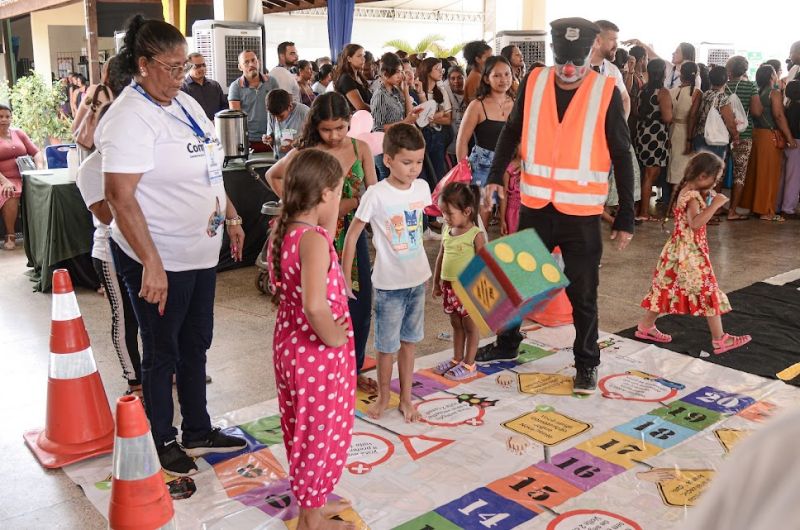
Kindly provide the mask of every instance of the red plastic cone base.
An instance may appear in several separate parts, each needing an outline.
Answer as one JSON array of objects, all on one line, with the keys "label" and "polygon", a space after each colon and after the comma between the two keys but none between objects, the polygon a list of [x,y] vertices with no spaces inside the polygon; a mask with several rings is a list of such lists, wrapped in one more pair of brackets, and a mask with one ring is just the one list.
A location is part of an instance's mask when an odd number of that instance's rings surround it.
[{"label": "red plastic cone base", "polygon": [[49,379],[48,384],[48,399],[46,428],[29,431],[24,434],[25,441],[45,468],[57,468],[102,454],[111,453],[114,441],[114,424],[107,398],[99,374],[97,372],[81,378],[68,380]]},{"label": "red plastic cone base", "polygon": [[162,527],[174,517],[174,509],[167,485],[165,484],[161,471],[147,478],[131,481],[112,479],[111,498],[109,506],[109,527],[114,530],[155,530]]},{"label": "red plastic cone base", "polygon": [[547,327],[556,327],[573,323],[572,308],[565,291],[562,290],[559,294],[544,307],[541,311],[530,313],[526,318]]}]

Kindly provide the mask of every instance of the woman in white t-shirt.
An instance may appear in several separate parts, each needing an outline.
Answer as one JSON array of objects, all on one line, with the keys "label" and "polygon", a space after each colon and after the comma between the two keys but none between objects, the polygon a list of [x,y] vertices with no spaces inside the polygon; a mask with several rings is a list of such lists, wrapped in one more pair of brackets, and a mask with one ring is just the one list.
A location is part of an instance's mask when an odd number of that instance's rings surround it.
[{"label": "woman in white t-shirt", "polygon": [[[136,16],[130,22],[120,54],[124,69],[133,75],[135,81],[123,90],[100,123],[95,135],[95,144],[102,157],[106,199],[113,213],[111,244],[115,262],[129,292],[140,327],[142,343],[142,384],[147,413],[162,467],[173,475],[186,476],[198,471],[191,457],[211,452],[230,452],[246,448],[245,441],[212,428],[206,406],[206,353],[212,338],[216,270],[224,227],[228,228],[232,255],[239,260],[244,239],[240,218],[225,194],[221,170],[223,158],[213,126],[198,103],[180,90],[187,64],[187,46],[183,35],[171,24]],[[173,417],[172,378],[175,373],[182,420],[181,446],[177,443]]]},{"label": "woman in white t-shirt", "polygon": [[[426,156],[430,161],[430,165],[426,165],[422,176],[428,181],[430,188],[434,189],[439,180],[443,177],[447,170],[446,160],[445,159],[447,147],[451,142],[453,137],[453,132],[450,126],[452,121],[452,108],[450,99],[440,85],[443,78],[442,60],[434,57],[430,57],[423,60],[417,68],[417,74],[422,89],[419,94],[421,102],[433,101],[437,103],[436,111],[422,130],[426,145]],[[428,174],[431,170],[432,165],[433,175]]]}]

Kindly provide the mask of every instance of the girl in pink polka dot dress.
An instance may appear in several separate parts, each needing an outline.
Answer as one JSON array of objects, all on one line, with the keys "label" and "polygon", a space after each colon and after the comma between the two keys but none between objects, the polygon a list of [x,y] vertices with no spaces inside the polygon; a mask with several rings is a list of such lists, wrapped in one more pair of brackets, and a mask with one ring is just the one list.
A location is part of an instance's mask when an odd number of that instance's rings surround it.
[{"label": "girl in pink polka dot dress", "polygon": [[273,341],[273,357],[282,429],[293,493],[300,508],[298,530],[351,528],[352,524],[326,519],[349,507],[348,501],[328,502],[328,496],[340,478],[349,450],[353,429],[356,374],[353,335],[343,277],[329,232],[324,227],[336,228],[343,177],[338,160],[320,150],[308,149],[297,156],[288,166],[282,213],[274,225],[270,253],[272,266],[270,283],[278,309]]}]

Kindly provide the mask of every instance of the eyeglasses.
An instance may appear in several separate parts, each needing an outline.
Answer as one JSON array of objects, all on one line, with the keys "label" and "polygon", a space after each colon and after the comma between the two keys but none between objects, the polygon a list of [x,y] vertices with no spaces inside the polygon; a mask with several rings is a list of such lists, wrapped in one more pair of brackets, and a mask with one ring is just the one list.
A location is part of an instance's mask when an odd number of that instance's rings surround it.
[{"label": "eyeglasses", "polygon": [[570,57],[562,57],[554,56],[554,60],[556,64],[564,65],[568,62],[572,62],[573,66],[583,66],[586,60],[586,57],[582,58]]},{"label": "eyeglasses", "polygon": [[153,61],[157,62],[166,68],[170,76],[174,78],[178,78],[183,77],[184,74],[190,70],[193,65],[190,61],[186,61],[181,65],[174,66],[163,62],[155,57],[151,57]]},{"label": "eyeglasses", "polygon": [[192,63],[191,68],[199,69],[202,68],[206,68],[206,64],[204,63],[196,64]]}]

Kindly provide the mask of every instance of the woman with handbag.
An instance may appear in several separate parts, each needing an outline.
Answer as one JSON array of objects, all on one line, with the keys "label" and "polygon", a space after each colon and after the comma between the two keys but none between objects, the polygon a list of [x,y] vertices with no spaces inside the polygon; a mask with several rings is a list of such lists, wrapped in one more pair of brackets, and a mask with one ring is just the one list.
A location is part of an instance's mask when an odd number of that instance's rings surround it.
[{"label": "woman with handbag", "polygon": [[730,96],[725,90],[728,78],[726,68],[719,66],[711,67],[709,74],[711,89],[704,93],[701,98],[694,101],[690,112],[689,121],[690,128],[693,132],[691,139],[693,151],[709,151],[725,160],[728,144],[739,141],[739,134],[736,126],[735,117],[730,102]]},{"label": "woman with handbag", "polygon": [[2,249],[13,251],[16,247],[16,238],[15,225],[19,210],[19,205],[22,189],[22,179],[17,163],[18,158],[26,155],[32,157],[37,169],[44,169],[44,159],[42,154],[24,132],[15,128],[11,129],[12,117],[12,112],[10,107],[0,104],[0,208],[5,228],[5,237]]},{"label": "woman with handbag", "polygon": [[741,206],[760,216],[760,220],[782,222],[786,219],[776,213],[776,206],[781,179],[783,148],[796,148],[797,144],[790,131],[783,107],[783,95],[778,84],[778,77],[773,67],[765,64],[759,67],[756,73],[756,80],[763,109],[762,115],[754,120],[753,139],[753,146],[749,162]]},{"label": "woman with handbag", "polygon": [[[484,188],[491,168],[497,141],[514,105],[512,89],[513,79],[510,63],[501,56],[492,56],[486,60],[475,99],[469,103],[461,123],[456,142],[456,156],[459,161],[467,158],[470,139],[475,141],[468,158],[472,173],[472,183]],[[490,211],[482,208],[480,213],[484,226],[488,226]]]}]

